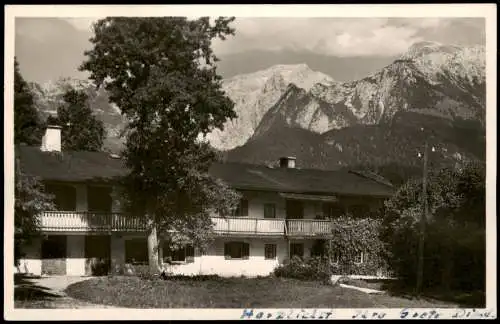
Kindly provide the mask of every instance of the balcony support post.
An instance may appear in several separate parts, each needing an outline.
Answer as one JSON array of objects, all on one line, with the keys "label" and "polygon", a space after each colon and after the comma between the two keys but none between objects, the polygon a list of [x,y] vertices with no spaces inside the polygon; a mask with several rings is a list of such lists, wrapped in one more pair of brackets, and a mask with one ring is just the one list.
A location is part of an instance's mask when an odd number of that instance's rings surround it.
[{"label": "balcony support post", "polygon": [[290,239],[287,235],[286,237],[287,245],[288,259],[291,260],[291,244]]}]

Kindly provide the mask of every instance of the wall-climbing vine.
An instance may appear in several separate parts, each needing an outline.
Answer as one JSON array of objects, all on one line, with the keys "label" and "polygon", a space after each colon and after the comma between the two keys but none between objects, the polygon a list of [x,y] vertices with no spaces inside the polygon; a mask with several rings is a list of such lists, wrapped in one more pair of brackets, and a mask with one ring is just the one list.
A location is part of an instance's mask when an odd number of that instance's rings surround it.
[{"label": "wall-climbing vine", "polygon": [[380,219],[366,218],[354,218],[349,215],[344,215],[333,220],[332,239],[326,245],[326,253],[333,262],[332,267],[332,272],[344,275],[354,274],[361,275],[374,275],[387,274],[388,269],[384,258],[385,252],[384,245],[379,236],[382,223]]}]

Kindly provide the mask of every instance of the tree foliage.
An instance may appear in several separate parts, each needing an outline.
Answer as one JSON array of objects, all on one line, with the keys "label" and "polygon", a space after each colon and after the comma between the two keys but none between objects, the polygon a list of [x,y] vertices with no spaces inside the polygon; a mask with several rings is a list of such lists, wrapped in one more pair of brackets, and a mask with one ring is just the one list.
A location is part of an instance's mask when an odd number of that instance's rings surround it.
[{"label": "tree foliage", "polygon": [[216,72],[215,62],[218,60],[211,48],[211,41],[216,38],[224,39],[235,32],[229,25],[235,18],[218,18],[212,23],[208,17],[191,20],[181,17],[141,18],[127,18],[113,17],[100,20],[94,25],[93,49],[86,52],[87,60],[82,64],[81,69],[90,71],[90,77],[97,86],[104,86],[109,94],[110,101],[117,105],[127,120],[126,136],[127,140],[123,154],[130,172],[124,181],[130,211],[136,214],[145,214],[151,225],[148,239],[149,261],[153,269],[158,260],[153,251],[157,247],[156,230],[179,230],[180,235],[199,242],[205,235],[201,234],[211,226],[209,215],[215,211],[228,211],[236,201],[237,195],[228,188],[208,176],[208,170],[216,155],[212,148],[200,138],[215,128],[222,129],[225,121],[236,116],[233,102],[226,96],[221,87],[221,78]]},{"label": "tree foliage", "polygon": [[15,260],[17,261],[20,256],[20,247],[24,242],[29,242],[31,238],[39,234],[40,222],[39,216],[42,211],[54,209],[53,195],[45,193],[43,185],[38,178],[23,173],[19,162],[16,158],[15,169],[15,207],[14,216],[15,238]]},{"label": "tree foliage", "polygon": [[[430,172],[428,178],[428,192],[429,216],[425,230],[424,273],[424,286],[463,289],[484,289],[485,271],[485,221],[486,217],[485,202],[485,163],[471,163],[460,169],[443,169]],[[411,180],[401,187],[392,199],[387,201],[385,207],[385,216],[382,237],[386,245],[388,260],[393,270],[408,284],[413,286],[416,279],[417,259],[417,249],[419,237],[419,221],[422,214],[422,180]]]},{"label": "tree foliage", "polygon": [[57,117],[50,116],[46,122],[62,126],[62,150],[68,150],[100,151],[102,147],[105,136],[105,129],[102,121],[96,118],[89,104],[89,99],[85,89],[76,89],[68,84],[62,97],[63,103],[58,106],[57,111]]},{"label": "tree foliage", "polygon": [[15,57],[14,66],[14,141],[16,144],[23,143],[29,145],[36,145],[40,144],[43,131],[43,124],[34,103],[34,99],[28,83],[23,78],[20,72],[19,65]]}]

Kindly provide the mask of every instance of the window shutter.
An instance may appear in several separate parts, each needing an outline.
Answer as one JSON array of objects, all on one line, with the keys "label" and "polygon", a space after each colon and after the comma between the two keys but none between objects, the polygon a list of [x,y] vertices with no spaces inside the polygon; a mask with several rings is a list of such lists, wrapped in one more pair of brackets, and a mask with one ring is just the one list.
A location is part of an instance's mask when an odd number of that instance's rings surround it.
[{"label": "window shutter", "polygon": [[224,243],[224,256],[226,260],[232,259],[231,258],[229,250],[229,244],[231,243]]},{"label": "window shutter", "polygon": [[187,246],[186,247],[186,255],[185,259],[187,263],[193,263],[194,261],[194,247],[190,245],[189,245]]},{"label": "window shutter", "polygon": [[246,199],[242,199],[241,202],[241,216],[248,216],[248,200]]},{"label": "window shutter", "polygon": [[242,255],[243,259],[249,259],[249,244],[247,243],[243,243],[243,247],[241,248],[243,248]]}]

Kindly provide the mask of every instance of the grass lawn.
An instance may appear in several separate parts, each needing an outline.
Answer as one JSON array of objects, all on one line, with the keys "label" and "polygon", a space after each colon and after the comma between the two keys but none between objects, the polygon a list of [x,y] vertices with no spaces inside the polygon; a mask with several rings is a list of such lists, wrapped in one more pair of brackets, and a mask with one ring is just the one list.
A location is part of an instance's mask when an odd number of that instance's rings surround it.
[{"label": "grass lawn", "polygon": [[[444,301],[455,304],[461,307],[474,308],[482,308],[486,307],[486,297],[484,291],[451,291],[447,292],[441,291],[438,287],[433,290],[427,290],[423,292],[424,296],[429,299]],[[396,296],[406,298],[413,293],[413,287],[406,287],[396,280],[360,279],[350,279],[348,278],[341,281],[342,283],[353,286],[378,290],[387,291],[393,296]]]},{"label": "grass lawn", "polygon": [[136,308],[247,308],[251,307],[272,308],[368,308],[373,307],[380,308],[457,307],[453,304],[429,300],[415,300],[387,295],[370,295],[356,290],[325,285],[318,282],[308,282],[291,279],[275,278],[220,278],[196,279],[184,278],[177,280],[145,279],[129,276],[112,276],[95,278],[70,285],[65,291],[71,297],[99,304]]}]

